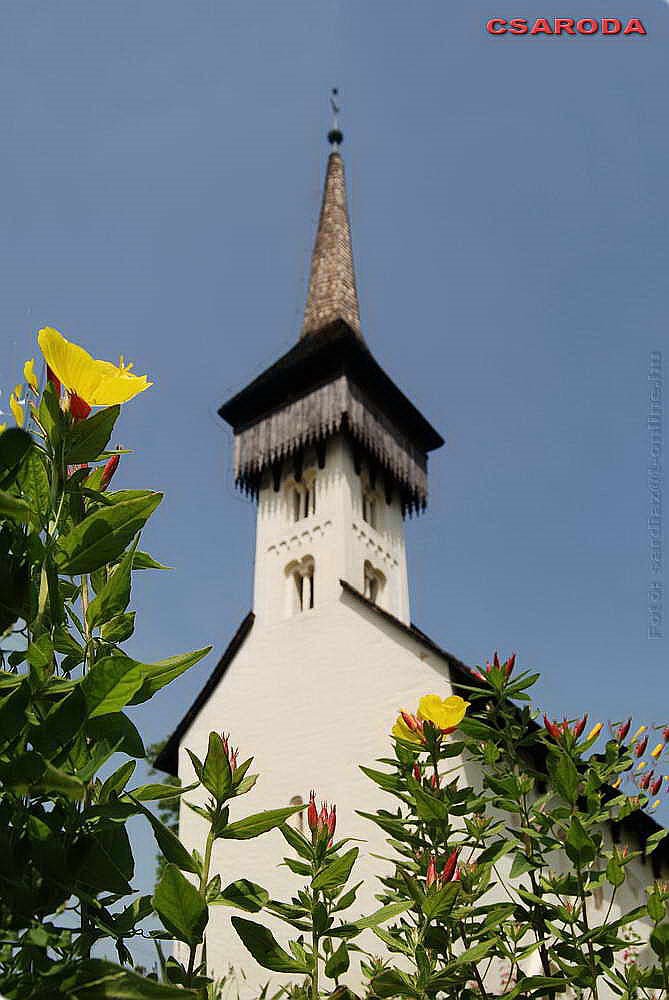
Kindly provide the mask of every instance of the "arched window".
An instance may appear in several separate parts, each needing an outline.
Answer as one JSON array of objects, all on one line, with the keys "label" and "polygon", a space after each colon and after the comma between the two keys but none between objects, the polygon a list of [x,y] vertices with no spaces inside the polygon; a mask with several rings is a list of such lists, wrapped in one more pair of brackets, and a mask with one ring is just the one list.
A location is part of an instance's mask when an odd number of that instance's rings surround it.
[{"label": "arched window", "polygon": [[299,560],[295,560],[288,564],[285,571],[289,589],[289,608],[291,613],[295,614],[314,608],[314,561],[312,556],[306,556]]},{"label": "arched window", "polygon": [[382,496],[371,479],[367,472],[363,470],[360,476],[362,509],[362,514],[363,520],[372,528],[380,532],[382,527],[381,522]]},{"label": "arched window", "polygon": [[370,562],[366,560],[364,564],[364,596],[374,603],[379,603],[381,594],[385,585],[385,577],[382,572],[374,568]]},{"label": "arched window", "polygon": [[305,472],[299,482],[292,478],[287,481],[286,485],[290,515],[293,521],[298,521],[316,514],[316,475],[314,470],[310,469]]},{"label": "arched window", "polygon": [[363,518],[372,528],[376,528],[377,524],[377,500],[375,495],[368,490],[363,489],[362,505],[363,513]]}]

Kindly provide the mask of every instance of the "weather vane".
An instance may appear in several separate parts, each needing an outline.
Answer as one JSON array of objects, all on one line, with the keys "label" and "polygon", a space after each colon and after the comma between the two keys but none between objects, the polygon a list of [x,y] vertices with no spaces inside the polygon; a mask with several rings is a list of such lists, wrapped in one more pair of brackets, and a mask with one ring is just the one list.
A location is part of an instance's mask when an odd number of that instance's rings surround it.
[{"label": "weather vane", "polygon": [[337,101],[339,92],[337,87],[331,89],[330,103],[333,114],[333,126],[328,135],[328,141],[336,151],[343,140],[343,134],[339,127],[338,116],[341,109]]}]

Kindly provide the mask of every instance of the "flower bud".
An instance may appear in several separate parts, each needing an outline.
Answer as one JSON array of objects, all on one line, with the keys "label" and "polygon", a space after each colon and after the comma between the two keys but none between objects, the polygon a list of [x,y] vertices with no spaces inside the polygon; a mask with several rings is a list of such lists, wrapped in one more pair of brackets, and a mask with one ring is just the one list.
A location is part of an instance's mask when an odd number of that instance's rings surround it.
[{"label": "flower bud", "polygon": [[47,379],[54,387],[57,396],[60,396],[61,389],[61,385],[60,381],[49,366],[47,364]]},{"label": "flower bud", "polygon": [[333,836],[335,831],[336,825],[336,805],[333,804],[330,810],[330,812],[327,818],[327,827],[331,839]]},{"label": "flower bud", "polygon": [[315,791],[312,790],[310,793],[308,809],[307,810],[307,820],[309,828],[312,833],[315,833],[318,825],[318,813],[315,801]]},{"label": "flower bud", "polygon": [[558,725],[553,722],[544,714],[544,724],[547,731],[552,738],[558,742],[561,740],[562,733]]},{"label": "flower bud", "polygon": [[644,753],[647,747],[648,743],[648,736],[646,736],[634,746],[634,752],[637,758],[641,757]]},{"label": "flower bud", "polygon": [[104,465],[100,485],[100,490],[103,491],[107,489],[115,473],[120,461],[120,454],[115,454],[110,457]]},{"label": "flower bud", "polygon": [[422,773],[420,765],[417,763],[415,763],[412,770],[412,775],[414,779],[419,783],[422,779]]},{"label": "flower bud", "polygon": [[459,849],[455,849],[450,855],[446,862],[442,871],[441,878],[442,882],[450,882],[454,875],[458,859]]},{"label": "flower bud", "polygon": [[662,735],[665,742],[669,742],[669,726],[668,726],[663,729],[663,731]]},{"label": "flower bud", "polygon": [[79,421],[86,419],[91,411],[91,406],[84,400],[75,393],[70,393],[69,398],[69,410],[74,420]]},{"label": "flower bud", "polygon": [[658,743],[655,747],[651,753],[652,757],[657,760],[661,755],[664,748],[664,743]]},{"label": "flower bud", "polygon": [[656,796],[660,790],[662,785],[662,780],[663,782],[662,776],[657,777],[650,786],[650,793],[652,796]]},{"label": "flower bud", "polygon": [[426,884],[428,888],[432,886],[437,879],[437,873],[435,856],[432,854],[429,859],[426,876]]},{"label": "flower bud", "polygon": [[631,718],[626,722],[619,726],[616,733],[616,738],[619,742],[623,742],[629,732],[631,725]]},{"label": "flower bud", "polygon": [[586,722],[587,724],[588,715],[587,713],[573,726],[573,732],[576,739],[578,739],[582,734],[585,728]]},{"label": "flower bud", "polygon": [[508,680],[515,666],[516,655],[515,653],[510,657],[509,657],[504,665],[504,669],[505,675]]},{"label": "flower bud", "polygon": [[597,737],[603,728],[603,724],[600,722],[593,727],[587,735],[586,738],[588,741]]}]

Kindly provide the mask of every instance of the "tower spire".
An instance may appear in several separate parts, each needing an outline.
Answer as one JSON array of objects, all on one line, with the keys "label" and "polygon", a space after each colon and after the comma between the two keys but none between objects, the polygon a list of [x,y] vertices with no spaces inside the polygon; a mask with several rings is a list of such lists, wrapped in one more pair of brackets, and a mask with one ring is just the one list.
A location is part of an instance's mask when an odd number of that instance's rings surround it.
[{"label": "tower spire", "polygon": [[330,323],[339,319],[344,320],[361,339],[359,307],[353,261],[351,234],[347,203],[344,164],[338,149],[344,138],[338,123],[337,89],[333,88],[331,102],[334,118],[333,127],[327,135],[332,150],[328,158],[323,197],[315,243],[312,256],[308,291],[301,337],[313,334]]}]

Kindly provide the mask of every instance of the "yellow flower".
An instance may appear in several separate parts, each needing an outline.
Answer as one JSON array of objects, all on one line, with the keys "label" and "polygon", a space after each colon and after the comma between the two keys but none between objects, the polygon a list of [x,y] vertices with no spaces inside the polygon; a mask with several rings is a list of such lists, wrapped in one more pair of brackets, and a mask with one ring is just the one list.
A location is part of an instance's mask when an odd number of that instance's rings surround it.
[{"label": "yellow flower", "polygon": [[660,799],[656,799],[652,804],[651,809],[653,809],[653,810],[658,808],[660,804]]},{"label": "yellow flower", "polygon": [[[24,409],[21,403],[17,398],[15,393],[11,393],[9,401],[9,405],[17,425],[21,428],[24,426],[25,418],[25,414]],[[22,388],[20,385],[15,388]]]},{"label": "yellow flower", "polygon": [[647,762],[646,761],[642,761],[638,764],[637,769],[637,773],[642,771],[647,766]]},{"label": "yellow flower", "polygon": [[651,755],[654,759],[658,759],[662,752],[664,748],[664,743],[658,743],[655,747],[651,753]]},{"label": "yellow flower", "polygon": [[38,388],[38,380],[34,369],[35,361],[33,358],[25,362],[23,370],[24,378],[34,392],[36,393]]},{"label": "yellow flower", "polygon": [[132,365],[126,365],[121,357],[119,367],[108,362],[95,359],[79,346],[66,340],[57,330],[47,327],[39,331],[38,342],[48,366],[68,391],[75,394],[91,406],[106,406],[127,402],[153,384],[144,376],[137,376],[130,372]]},{"label": "yellow flower", "polygon": [[7,425],[6,423],[2,423],[1,425],[0,423],[0,434],[1,434],[7,429]]},{"label": "yellow flower", "polygon": [[642,734],[646,731],[647,727],[646,725],[641,725],[632,737],[632,742],[636,741]]},{"label": "yellow flower", "polygon": [[429,722],[446,734],[454,732],[465,716],[469,703],[459,696],[451,696],[442,700],[436,693],[423,696],[420,700],[418,708],[418,718]]},{"label": "yellow flower", "polygon": [[602,722],[598,723],[591,729],[586,738],[586,741],[596,738],[599,734],[603,727]]},{"label": "yellow flower", "polygon": [[419,734],[411,730],[404,720],[404,719],[400,713],[391,731],[392,736],[406,741],[419,744],[423,742]]}]

